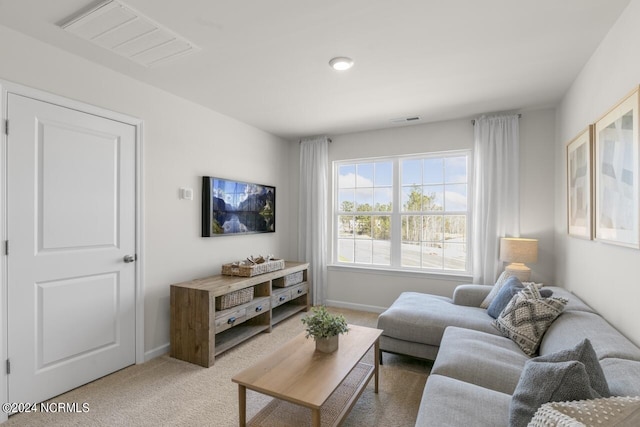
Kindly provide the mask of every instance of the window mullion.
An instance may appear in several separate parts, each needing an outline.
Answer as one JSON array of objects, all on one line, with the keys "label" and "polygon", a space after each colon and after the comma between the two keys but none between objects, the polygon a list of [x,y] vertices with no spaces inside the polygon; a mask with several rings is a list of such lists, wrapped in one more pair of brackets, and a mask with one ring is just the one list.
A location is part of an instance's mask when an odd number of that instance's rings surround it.
[{"label": "window mullion", "polygon": [[401,204],[402,196],[400,174],[400,162],[398,158],[393,159],[393,179],[392,183],[393,187],[393,207],[391,215],[392,232],[391,235],[391,266],[397,268],[401,267],[401,237],[402,233],[401,226]]}]

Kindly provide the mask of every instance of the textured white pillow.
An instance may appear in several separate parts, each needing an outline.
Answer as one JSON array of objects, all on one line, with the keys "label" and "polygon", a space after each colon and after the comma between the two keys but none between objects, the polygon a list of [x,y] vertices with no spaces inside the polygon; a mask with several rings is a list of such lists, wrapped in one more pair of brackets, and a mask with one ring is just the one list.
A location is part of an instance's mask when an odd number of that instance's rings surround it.
[{"label": "textured white pillow", "polygon": [[497,280],[490,292],[485,298],[480,305],[480,309],[481,308],[487,309],[502,287],[506,281],[511,275],[511,274],[506,271],[503,271]]},{"label": "textured white pillow", "polygon": [[536,412],[528,427],[577,427],[592,426],[611,427],[636,426],[640,425],[640,396],[634,397],[615,397],[567,402],[551,402],[543,404]]}]

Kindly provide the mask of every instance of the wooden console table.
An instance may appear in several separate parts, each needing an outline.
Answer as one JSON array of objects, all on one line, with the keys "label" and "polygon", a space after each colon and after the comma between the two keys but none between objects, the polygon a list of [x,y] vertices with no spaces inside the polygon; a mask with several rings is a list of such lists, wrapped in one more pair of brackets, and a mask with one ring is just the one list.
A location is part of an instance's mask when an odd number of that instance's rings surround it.
[{"label": "wooden console table", "polygon": [[[243,277],[218,275],[171,285],[170,292],[170,356],[179,359],[206,367],[212,366],[217,355],[262,332],[270,332],[273,325],[303,310],[308,312],[310,305],[309,288],[307,280],[308,263],[286,262],[284,269],[251,277]],[[216,310],[215,298],[243,289],[254,287],[254,298],[249,302],[224,310]],[[303,275],[302,283],[282,288],[273,286],[273,280],[302,271]]]}]

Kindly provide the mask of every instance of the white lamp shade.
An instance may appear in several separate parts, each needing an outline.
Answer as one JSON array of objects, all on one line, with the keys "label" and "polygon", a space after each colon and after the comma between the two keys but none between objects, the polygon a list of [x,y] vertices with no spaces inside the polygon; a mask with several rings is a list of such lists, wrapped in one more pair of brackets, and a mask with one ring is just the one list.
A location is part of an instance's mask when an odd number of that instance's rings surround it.
[{"label": "white lamp shade", "polygon": [[537,262],[537,253],[538,239],[514,238],[501,238],[500,243],[500,260],[505,262],[516,263],[533,263]]}]

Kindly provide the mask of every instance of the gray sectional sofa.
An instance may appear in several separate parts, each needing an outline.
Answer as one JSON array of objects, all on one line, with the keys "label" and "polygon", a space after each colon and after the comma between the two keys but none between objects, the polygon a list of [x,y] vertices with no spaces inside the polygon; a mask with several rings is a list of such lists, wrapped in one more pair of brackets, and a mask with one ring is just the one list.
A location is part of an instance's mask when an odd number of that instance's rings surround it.
[{"label": "gray sectional sofa", "polygon": [[[530,359],[512,340],[503,336],[492,324],[493,320],[480,305],[493,287],[480,285],[462,285],[457,287],[452,298],[405,291],[378,319],[378,328],[384,330],[380,340],[380,350],[434,360],[434,364],[423,393],[416,426],[492,426],[507,426],[509,422],[509,405],[526,361]],[[548,287],[554,292],[553,296],[564,297],[569,301],[563,312],[546,331],[539,348],[539,355],[545,355],[573,347],[585,338],[590,340],[604,372],[611,394],[615,396],[640,396],[640,349],[622,335],[593,310],[576,296],[559,287]]]}]

